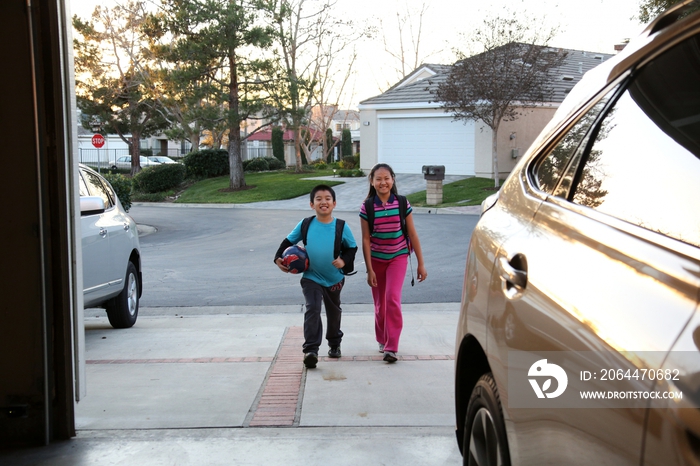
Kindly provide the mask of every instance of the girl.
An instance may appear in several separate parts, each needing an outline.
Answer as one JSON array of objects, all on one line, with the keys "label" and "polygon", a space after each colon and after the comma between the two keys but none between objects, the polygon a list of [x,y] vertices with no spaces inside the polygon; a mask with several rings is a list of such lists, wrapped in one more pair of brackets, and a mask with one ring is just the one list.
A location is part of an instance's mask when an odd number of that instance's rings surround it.
[{"label": "girl", "polygon": [[[401,305],[402,288],[410,253],[414,251],[418,262],[417,269],[417,278],[420,283],[427,278],[420,242],[414,226],[411,207],[407,200],[398,194],[395,182],[395,174],[390,166],[380,162],[372,168],[368,176],[370,184],[369,192],[360,212],[361,221],[363,253],[367,269],[367,282],[371,286],[375,309],[375,332],[380,352],[384,353],[384,361],[391,363],[397,361],[398,344],[403,324]],[[405,205],[405,231],[402,227],[400,212],[404,209],[400,208],[402,201]]]}]

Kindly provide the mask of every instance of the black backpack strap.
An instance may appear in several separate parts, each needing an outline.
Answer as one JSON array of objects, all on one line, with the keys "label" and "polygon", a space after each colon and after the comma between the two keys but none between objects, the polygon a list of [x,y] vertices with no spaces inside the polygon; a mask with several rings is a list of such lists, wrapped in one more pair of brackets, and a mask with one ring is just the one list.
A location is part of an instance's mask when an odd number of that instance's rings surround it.
[{"label": "black backpack strap", "polygon": [[374,196],[366,199],[364,204],[367,217],[367,219],[370,235],[373,233],[374,220],[375,216],[374,203]]},{"label": "black backpack strap", "polygon": [[403,234],[405,238],[408,246],[409,241],[409,237],[408,235],[406,222],[407,208],[407,199],[405,196],[397,195],[399,203],[399,212],[401,228]]},{"label": "black backpack strap", "polygon": [[347,247],[343,247],[342,242],[343,235],[346,221],[336,218],[335,240],[334,245],[334,258],[341,257],[345,263],[345,266],[340,270],[343,275],[348,276],[358,273],[354,270],[354,261],[358,248],[356,247],[351,248]]},{"label": "black backpack strap", "polygon": [[402,232],[404,236],[408,250],[409,256],[409,262],[411,266],[411,286],[414,286],[415,282],[413,274],[411,254],[410,238],[408,234],[406,222],[407,210],[407,199],[405,196],[397,195],[399,203],[399,213]]},{"label": "black backpack strap", "polygon": [[301,225],[301,232],[303,245],[306,246],[307,242],[307,238],[309,226],[311,222],[315,217],[316,216],[309,216],[311,217],[304,218]]},{"label": "black backpack strap", "polygon": [[342,247],[342,240],[343,232],[345,224],[345,221],[341,219],[336,219],[335,235],[334,248],[334,258],[339,257]]}]

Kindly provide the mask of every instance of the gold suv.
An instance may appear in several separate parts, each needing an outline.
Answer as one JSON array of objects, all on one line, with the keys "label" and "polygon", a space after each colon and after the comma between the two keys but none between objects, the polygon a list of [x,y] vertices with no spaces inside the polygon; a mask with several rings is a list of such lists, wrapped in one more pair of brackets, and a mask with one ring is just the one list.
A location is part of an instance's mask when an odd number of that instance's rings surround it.
[{"label": "gold suv", "polygon": [[628,465],[700,465],[700,101],[700,16],[696,3],[686,2],[660,16],[619,54],[591,71],[571,92],[550,123],[509,176],[498,193],[484,202],[482,214],[470,241],[456,344],[455,385],[457,438],[466,464],[487,465]]}]

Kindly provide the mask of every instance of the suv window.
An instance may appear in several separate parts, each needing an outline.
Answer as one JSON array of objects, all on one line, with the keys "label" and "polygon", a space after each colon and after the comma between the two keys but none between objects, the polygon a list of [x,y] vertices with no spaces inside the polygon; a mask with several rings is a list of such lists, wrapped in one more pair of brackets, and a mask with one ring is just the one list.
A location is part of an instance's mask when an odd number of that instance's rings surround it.
[{"label": "suv window", "polygon": [[591,149],[586,155],[586,162],[576,174],[576,188],[569,196],[573,202],[584,205],[642,227],[700,247],[700,198],[698,188],[700,181],[700,45],[699,37],[693,37],[665,52],[643,67],[633,78],[626,90],[608,112],[597,129],[597,135]]},{"label": "suv window", "polygon": [[103,183],[99,176],[92,172],[85,170],[83,173],[86,184],[91,196],[98,196],[103,199],[106,209],[112,208],[115,204],[114,195],[111,189]]},{"label": "suv window", "polygon": [[581,154],[587,144],[588,136],[590,130],[610,98],[613,92],[610,92],[583,115],[563,137],[549,154],[542,159],[535,168],[537,184],[541,190],[559,197],[567,197],[571,182],[571,177],[562,177],[568,167],[572,166],[576,167]]}]

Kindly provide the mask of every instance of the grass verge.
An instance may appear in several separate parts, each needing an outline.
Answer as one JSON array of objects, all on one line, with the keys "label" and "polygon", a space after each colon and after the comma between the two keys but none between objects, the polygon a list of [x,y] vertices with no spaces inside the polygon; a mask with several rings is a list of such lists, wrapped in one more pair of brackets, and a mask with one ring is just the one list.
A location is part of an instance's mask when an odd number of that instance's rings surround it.
[{"label": "grass verge", "polygon": [[319,176],[319,172],[305,173],[296,173],[289,171],[281,171],[277,172],[245,173],[246,188],[234,192],[227,191],[230,181],[228,176],[208,179],[197,182],[188,187],[175,202],[180,203],[228,203],[237,204],[288,199],[294,198],[309,193],[317,184],[325,184],[333,186],[343,183],[340,181],[320,180],[308,180],[302,179]]},{"label": "grass verge", "polygon": [[[430,205],[430,207],[446,207],[461,206],[480,205],[485,198],[497,191],[494,187],[494,180],[490,179],[473,177],[443,185],[443,203],[436,206]],[[407,197],[412,206],[420,207],[429,206],[426,202],[426,191],[421,191],[408,195]]]}]

